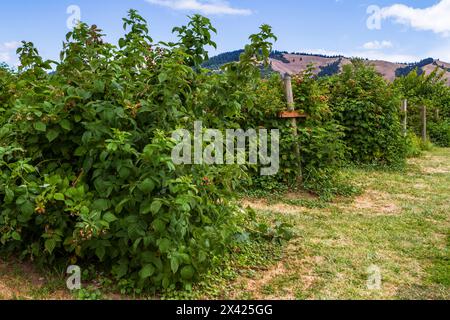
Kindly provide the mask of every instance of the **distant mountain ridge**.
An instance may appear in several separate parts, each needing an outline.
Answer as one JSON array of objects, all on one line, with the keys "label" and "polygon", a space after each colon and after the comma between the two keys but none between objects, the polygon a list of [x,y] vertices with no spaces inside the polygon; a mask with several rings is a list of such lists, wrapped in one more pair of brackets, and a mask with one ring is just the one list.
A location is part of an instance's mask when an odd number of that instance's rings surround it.
[{"label": "distant mountain ridge", "polygon": [[[315,73],[319,76],[330,76],[334,74],[339,73],[344,65],[351,63],[351,58],[339,55],[334,56],[330,56],[318,54],[300,53],[290,53],[278,51],[273,51],[270,57],[270,64],[273,71],[281,73],[297,74],[307,69],[310,64],[315,65]],[[395,63],[379,60],[371,60],[365,59],[367,63],[373,65],[378,72],[387,80],[392,81],[397,77],[404,76],[417,68],[419,72],[429,74],[437,67],[445,72],[444,78],[450,86],[450,63],[445,62],[431,58],[427,58],[415,63]],[[205,68],[214,69],[218,69],[225,64],[230,62],[239,61],[239,57],[243,50],[237,50],[235,51],[223,53],[212,58],[203,64]]]}]

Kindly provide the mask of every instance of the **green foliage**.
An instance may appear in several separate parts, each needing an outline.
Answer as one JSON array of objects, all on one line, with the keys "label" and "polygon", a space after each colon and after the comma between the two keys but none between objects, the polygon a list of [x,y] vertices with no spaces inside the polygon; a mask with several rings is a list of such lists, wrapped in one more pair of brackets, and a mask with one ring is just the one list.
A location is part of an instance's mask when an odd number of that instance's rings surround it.
[{"label": "green foliage", "polygon": [[430,135],[431,141],[438,146],[443,147],[450,147],[450,119],[448,120],[443,122],[437,123],[430,123],[428,126],[429,133]]},{"label": "green foliage", "polygon": [[4,106],[12,96],[13,94],[15,78],[15,75],[11,69],[5,64],[0,64],[0,117],[3,112],[5,112]]},{"label": "green foliage", "polygon": [[81,289],[76,291],[75,296],[77,300],[99,300],[103,299],[103,295],[102,295],[101,291],[91,286],[90,287]]},{"label": "green foliage", "polygon": [[306,71],[298,75],[293,78],[293,88],[296,105],[309,116],[304,123],[300,124],[299,135],[299,142],[301,147],[302,165],[304,187],[309,190],[327,198],[331,197],[336,194],[338,183],[335,178],[337,177],[337,170],[342,164],[345,157],[346,148],[343,142],[343,129],[333,118],[329,103],[327,84],[317,80],[313,73],[314,68],[311,65]]},{"label": "green foliage", "polygon": [[218,70],[224,65],[233,62],[238,62],[240,59],[241,54],[245,51],[242,49],[230,52],[223,53],[216,56],[212,57],[206,61],[202,64],[202,67],[207,68],[213,70]]},{"label": "green foliage", "polygon": [[429,136],[432,142],[439,146],[446,147],[450,146],[449,132],[450,114],[450,89],[447,84],[443,72],[436,68],[434,71],[428,74],[413,72],[404,77],[400,78],[395,81],[395,88],[403,98],[408,100],[408,129],[418,135],[422,133],[422,106],[426,106],[427,110],[427,126]]},{"label": "green foliage", "polygon": [[[222,256],[230,247],[237,234],[246,232],[246,213],[234,206],[234,188],[245,176],[241,166],[175,166],[171,159],[171,152],[176,142],[170,138],[171,133],[180,126],[190,127],[196,119],[216,128],[239,127],[242,112],[256,112],[259,98],[253,91],[260,81],[256,61],[266,61],[273,36],[269,26],[262,26],[261,33],[253,35],[240,61],[221,74],[211,74],[197,67],[208,57],[203,46],[214,44],[210,39],[212,28],[207,18],[194,16],[188,26],[174,29],[180,40],[177,44],[153,44],[145,20],[132,9],[124,22],[125,36],[119,40],[118,47],[103,41],[103,35],[98,27],[81,24],[67,35],[59,62],[43,61],[31,43],[25,43],[19,50],[21,66],[17,75],[1,70],[1,80],[9,83],[1,92],[0,136],[0,238],[2,251],[13,252],[42,263],[68,263],[93,264],[102,268],[118,282],[124,290],[153,290],[191,286],[211,266],[212,256]],[[56,64],[56,72],[48,74],[51,64]]]},{"label": "green foliage", "polygon": [[212,35],[211,32],[216,33],[218,32],[212,25],[209,19],[197,14],[190,18],[191,20],[187,26],[173,28],[173,32],[178,34],[180,41],[177,45],[181,45],[188,56],[188,65],[198,68],[203,62],[209,59],[208,53],[204,46],[212,46],[213,48],[217,48],[216,43],[211,40]]},{"label": "green foliage", "polygon": [[[297,184],[301,168],[303,176],[303,187],[328,199],[338,194],[342,188],[351,187],[338,178],[337,170],[342,165],[347,150],[343,140],[343,129],[334,119],[328,103],[328,95],[327,84],[319,81],[313,76],[313,66],[304,72],[293,77],[292,83],[296,109],[307,114],[307,119],[298,123],[298,137],[294,138],[292,125],[290,121],[278,118],[277,114],[286,109],[282,83],[279,76],[274,76],[260,83],[257,93],[259,97],[257,108],[250,109],[244,121],[251,127],[279,128],[281,137],[280,146],[280,171],[278,175],[273,177],[254,177],[251,194],[262,196],[269,194],[276,194],[287,191],[288,187],[295,188],[302,187]],[[300,145],[301,161],[295,154],[295,144]]]},{"label": "green foliage", "polygon": [[391,86],[370,66],[359,60],[354,60],[352,64],[344,67],[343,73],[332,78],[330,84],[331,97],[330,104],[334,117],[339,124],[344,127],[345,135],[343,139],[348,149],[347,159],[351,162],[363,164],[376,164],[392,166],[403,165],[405,157],[405,145],[399,118],[399,110],[400,100]]},{"label": "green foliage", "polygon": [[406,156],[410,158],[413,157],[417,157],[421,155],[422,153],[422,140],[418,136],[413,133],[408,133],[407,137],[406,138]]},{"label": "green foliage", "polygon": [[245,186],[241,192],[241,197],[260,198],[265,198],[282,195],[289,191],[289,187],[287,183],[281,179],[275,177],[269,176],[270,177],[264,176],[259,177],[255,175],[256,176],[252,177],[250,186]]}]

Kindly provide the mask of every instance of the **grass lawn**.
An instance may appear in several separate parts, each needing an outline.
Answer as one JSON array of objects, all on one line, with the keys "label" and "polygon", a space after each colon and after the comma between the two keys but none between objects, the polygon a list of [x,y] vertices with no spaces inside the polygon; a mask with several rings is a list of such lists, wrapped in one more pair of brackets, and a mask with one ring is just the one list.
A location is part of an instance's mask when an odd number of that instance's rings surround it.
[{"label": "grass lawn", "polygon": [[[238,298],[270,299],[274,298],[293,299],[450,299],[450,149],[436,149],[417,159],[410,160],[406,173],[351,169],[348,173],[357,184],[364,188],[365,192],[355,199],[340,199],[325,207],[318,202],[315,209],[313,200],[305,200],[290,194],[287,201],[251,201],[247,203],[262,214],[283,215],[294,225],[298,237],[285,248],[282,261],[270,269],[251,279],[241,278],[232,295]],[[372,265],[381,271],[381,290],[368,290],[367,283]]]},{"label": "grass lawn", "polygon": [[[434,149],[420,158],[410,160],[406,172],[394,172],[365,169],[348,169],[346,173],[353,181],[364,189],[364,193],[354,199],[342,198],[330,203],[323,203],[309,195],[299,194],[290,194],[280,198],[244,200],[244,204],[253,208],[258,214],[267,218],[278,216],[292,224],[297,236],[280,250],[273,250],[271,255],[249,262],[229,263],[227,276],[211,277],[196,290],[193,298],[254,299],[450,299],[450,149]],[[54,276],[37,274],[32,267],[21,264],[0,262],[0,298],[39,299],[69,299],[74,297],[64,289],[65,280]],[[368,289],[367,283],[372,267],[380,270],[381,284],[380,289]],[[254,267],[243,267],[249,263]]]}]

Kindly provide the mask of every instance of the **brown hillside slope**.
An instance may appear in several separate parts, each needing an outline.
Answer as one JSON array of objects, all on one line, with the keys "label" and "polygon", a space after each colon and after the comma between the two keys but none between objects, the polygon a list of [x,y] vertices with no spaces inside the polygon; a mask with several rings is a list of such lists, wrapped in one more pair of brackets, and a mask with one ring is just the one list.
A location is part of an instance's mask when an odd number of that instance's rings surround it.
[{"label": "brown hillside slope", "polygon": [[[310,55],[294,54],[284,54],[284,58],[291,62],[289,63],[285,63],[279,60],[271,59],[272,68],[277,72],[284,74],[286,73],[291,74],[297,74],[307,69],[310,64],[314,65],[316,74],[320,72],[320,68],[326,66],[340,59],[335,57],[330,58],[326,57]],[[387,62],[389,61],[373,60],[367,60],[367,63],[373,65],[378,72],[389,81],[393,81],[395,78],[395,73],[398,68],[406,67],[406,64]],[[446,69],[445,76],[449,85],[450,85],[450,63],[444,62],[436,59],[435,62],[425,66],[423,69],[427,75],[431,73],[437,66],[442,70]],[[350,58],[341,58],[340,66],[341,70],[343,66],[350,63]]]}]

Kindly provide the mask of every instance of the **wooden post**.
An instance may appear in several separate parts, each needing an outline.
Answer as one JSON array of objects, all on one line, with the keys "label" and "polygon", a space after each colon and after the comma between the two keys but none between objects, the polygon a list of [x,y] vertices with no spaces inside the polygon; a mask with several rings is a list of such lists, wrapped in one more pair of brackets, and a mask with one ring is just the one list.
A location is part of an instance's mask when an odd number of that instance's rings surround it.
[{"label": "wooden post", "polygon": [[403,131],[405,138],[407,135],[407,129],[408,111],[408,101],[406,98],[403,102],[402,108],[403,116]]},{"label": "wooden post", "polygon": [[[288,111],[293,112],[295,111],[295,106],[293,93],[292,86],[292,78],[287,72],[284,76],[284,80],[285,94],[286,95]],[[298,175],[297,180],[298,184],[301,184],[303,179],[302,170],[301,157],[299,144],[295,143],[294,147],[294,151],[296,156],[298,160]],[[294,139],[297,139],[298,135],[297,119],[295,118],[291,118],[291,122],[293,130]]]},{"label": "wooden post", "polygon": [[293,95],[292,86],[292,79],[291,77],[287,72],[284,77],[285,90],[287,102],[287,106],[289,111],[295,111],[294,99]]},{"label": "wooden post", "polygon": [[427,110],[426,106],[423,106],[422,109],[422,139],[423,143],[426,143],[427,141]]}]

